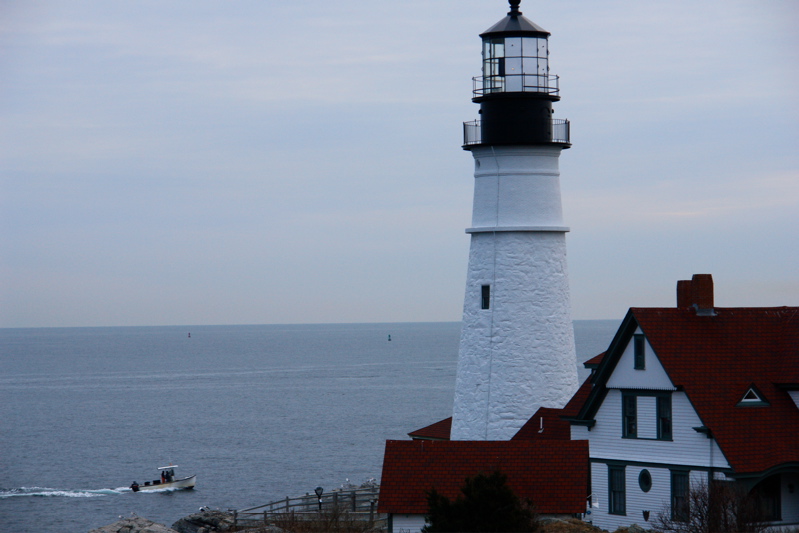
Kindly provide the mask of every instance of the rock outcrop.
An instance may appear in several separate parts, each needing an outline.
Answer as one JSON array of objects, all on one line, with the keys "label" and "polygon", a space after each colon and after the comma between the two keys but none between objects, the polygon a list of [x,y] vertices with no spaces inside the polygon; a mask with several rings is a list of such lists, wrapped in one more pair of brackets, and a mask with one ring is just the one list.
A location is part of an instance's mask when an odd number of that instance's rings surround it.
[{"label": "rock outcrop", "polygon": [[112,524],[104,526],[100,528],[91,530],[89,533],[178,533],[162,524],[156,523],[145,518],[134,516],[135,517],[126,518]]},{"label": "rock outcrop", "polygon": [[172,525],[172,529],[180,533],[212,533],[223,532],[231,530],[234,523],[234,519],[232,514],[227,512],[216,510],[203,510],[199,512],[180,519]]}]

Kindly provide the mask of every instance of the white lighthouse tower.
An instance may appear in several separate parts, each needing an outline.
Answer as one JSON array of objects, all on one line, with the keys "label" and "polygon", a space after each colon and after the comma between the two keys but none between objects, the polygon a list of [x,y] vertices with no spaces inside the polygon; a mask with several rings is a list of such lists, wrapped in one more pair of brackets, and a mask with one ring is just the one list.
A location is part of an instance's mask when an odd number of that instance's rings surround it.
[{"label": "white lighthouse tower", "polygon": [[552,103],[559,100],[558,78],[549,74],[548,32],[524,17],[519,10],[520,0],[509,0],[511,9],[505,18],[480,35],[483,43],[483,75],[474,79],[473,101],[480,104],[480,120],[464,123],[464,148],[472,153],[476,165],[472,225],[467,231],[471,238],[451,435],[452,440],[509,440],[539,407],[562,408],[578,388],[567,269],[566,249],[559,180],[559,157],[562,150],[570,147],[568,121],[553,119]]}]

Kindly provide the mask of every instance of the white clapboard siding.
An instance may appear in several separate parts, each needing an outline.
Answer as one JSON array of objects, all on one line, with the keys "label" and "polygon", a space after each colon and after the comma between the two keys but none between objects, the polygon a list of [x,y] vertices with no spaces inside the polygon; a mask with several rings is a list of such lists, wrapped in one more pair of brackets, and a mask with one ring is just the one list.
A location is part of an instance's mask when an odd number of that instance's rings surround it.
[{"label": "white clapboard siding", "polygon": [[[608,496],[608,465],[601,463],[592,463],[591,468],[592,490],[594,498],[590,517],[594,525],[613,532],[620,527],[626,527],[634,523],[649,529],[656,516],[662,512],[668,512],[671,498],[671,472],[666,468],[654,468],[638,466],[628,466],[624,469],[626,484],[626,515],[614,515],[609,513],[610,500]],[[652,477],[652,487],[648,492],[644,492],[638,483],[638,477],[643,469],[647,469]],[[644,510],[649,511],[649,522],[644,519]]]},{"label": "white clapboard siding", "polygon": [[[675,388],[648,341],[645,344],[645,369],[637,371],[634,367],[634,343],[631,338],[607,383],[607,388],[626,388],[668,390],[675,390]],[[635,333],[641,333],[640,329]]]},{"label": "white clapboard siding", "polygon": [[589,429],[584,426],[571,425],[571,440],[588,440],[590,436]]},{"label": "white clapboard siding", "polygon": [[425,524],[424,515],[393,514],[392,517],[392,531],[388,533],[419,533]]},{"label": "white clapboard siding", "polygon": [[786,523],[799,523],[799,474],[783,474],[782,479],[781,493],[782,513],[782,521]]},{"label": "white clapboard siding", "polygon": [[[666,512],[670,512],[671,484],[671,474],[669,469],[640,466],[628,466],[626,470],[627,488],[627,514],[637,523],[648,529],[656,519],[657,515]],[[652,479],[651,489],[647,492],[642,491],[639,482],[639,476],[643,470],[648,470]],[[649,511],[649,518],[648,522],[644,519],[643,510]]]},{"label": "white clapboard siding", "polygon": [[[626,527],[635,523],[647,529],[651,528],[659,514],[665,513],[667,517],[670,512],[671,488],[671,472],[668,468],[631,465],[625,466],[625,481],[626,511],[625,515],[609,514],[608,474],[608,465],[603,463],[592,463],[592,487],[593,505],[588,519],[596,526],[609,531],[613,531],[620,527]],[[649,470],[652,480],[651,488],[647,493],[642,490],[639,483],[639,475],[643,469]],[[707,477],[706,471],[691,471],[690,476],[692,485]],[[644,516],[644,511],[649,511],[648,522]]]},{"label": "white clapboard siding", "polygon": [[[610,389],[595,417],[596,423],[589,431],[581,431],[577,428],[573,428],[573,438],[590,439],[590,458],[670,464],[685,466],[730,468],[714,439],[709,439],[703,434],[697,432],[692,428],[702,426],[701,422],[686,396],[683,392],[673,392],[672,397],[672,417],[673,441],[639,438],[622,438],[622,408],[621,391]],[[642,413],[639,407],[639,428],[642,423],[641,417]],[[654,411],[646,416],[654,417]],[[639,402],[646,397],[638,397]]]}]

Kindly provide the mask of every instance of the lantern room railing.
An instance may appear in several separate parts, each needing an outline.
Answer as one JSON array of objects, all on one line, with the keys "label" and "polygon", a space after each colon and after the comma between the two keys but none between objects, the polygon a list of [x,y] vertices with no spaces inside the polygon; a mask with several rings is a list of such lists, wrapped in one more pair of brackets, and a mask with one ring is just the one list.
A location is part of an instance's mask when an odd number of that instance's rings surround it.
[{"label": "lantern room railing", "polygon": [[473,78],[473,93],[474,97],[481,97],[489,94],[505,92],[534,92],[555,95],[559,94],[559,77],[555,75],[550,76],[546,75],[526,74],[508,74],[501,76],[479,76]]},{"label": "lantern room railing", "polygon": [[[475,119],[474,121],[464,122],[463,127],[464,140],[463,145],[468,146],[482,144],[481,121]],[[568,120],[564,119],[552,119],[552,136],[551,143],[557,143],[570,144],[570,124]]]}]

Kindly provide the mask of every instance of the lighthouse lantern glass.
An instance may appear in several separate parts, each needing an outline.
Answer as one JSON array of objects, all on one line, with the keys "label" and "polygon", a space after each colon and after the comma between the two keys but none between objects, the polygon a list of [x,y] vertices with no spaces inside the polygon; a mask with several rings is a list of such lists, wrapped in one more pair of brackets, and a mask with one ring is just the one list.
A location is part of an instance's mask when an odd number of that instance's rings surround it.
[{"label": "lighthouse lantern glass", "polygon": [[548,42],[546,37],[506,37],[502,38],[485,38],[483,49],[483,93],[506,92],[549,92]]}]

